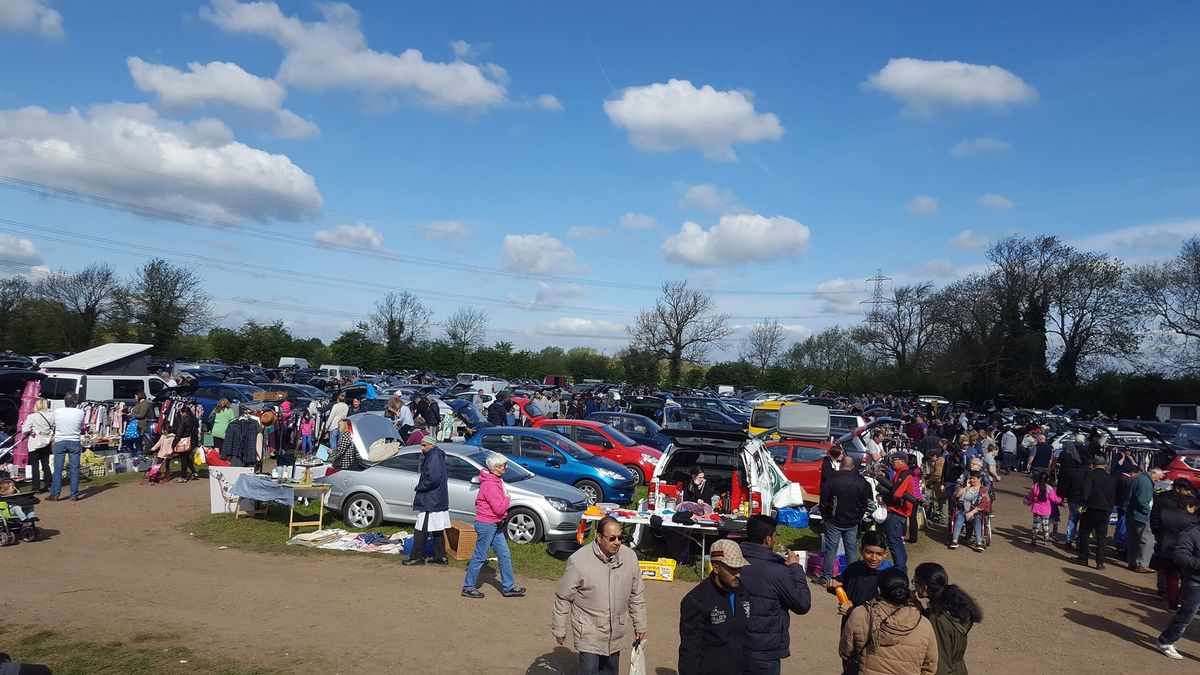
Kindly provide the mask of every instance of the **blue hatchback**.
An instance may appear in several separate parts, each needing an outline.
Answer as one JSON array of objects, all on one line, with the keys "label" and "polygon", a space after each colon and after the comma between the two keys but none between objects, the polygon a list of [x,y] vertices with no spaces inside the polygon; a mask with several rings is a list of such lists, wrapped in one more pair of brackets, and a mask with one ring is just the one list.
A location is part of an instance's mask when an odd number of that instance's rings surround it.
[{"label": "blue hatchback", "polygon": [[662,428],[657,422],[646,416],[633,413],[611,412],[594,412],[586,419],[602,422],[615,428],[639,443],[652,447],[664,452],[673,441],[662,433]]},{"label": "blue hatchback", "polygon": [[635,477],[623,466],[606,458],[599,457],[559,434],[539,429],[520,427],[489,427],[478,431],[466,443],[503,454],[512,461],[535,474],[574,486],[586,495],[590,502],[610,502],[625,506],[632,501],[637,483]]}]

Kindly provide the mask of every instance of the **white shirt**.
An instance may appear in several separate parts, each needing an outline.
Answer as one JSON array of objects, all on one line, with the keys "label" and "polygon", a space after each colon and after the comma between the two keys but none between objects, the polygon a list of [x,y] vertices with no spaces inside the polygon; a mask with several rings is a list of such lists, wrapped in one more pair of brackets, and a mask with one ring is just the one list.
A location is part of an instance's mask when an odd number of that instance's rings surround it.
[{"label": "white shirt", "polygon": [[397,421],[399,426],[415,426],[415,422],[411,410],[409,406],[402,406],[397,416]]},{"label": "white shirt", "polygon": [[53,418],[54,434],[54,441],[80,441],[82,436],[85,416],[83,411],[76,407],[62,407],[54,410]]},{"label": "white shirt", "polygon": [[866,440],[865,445],[868,452],[871,456],[873,460],[878,460],[883,452],[882,447],[872,438],[868,437]]},{"label": "white shirt", "polygon": [[1029,434],[1026,434],[1022,440],[1021,445],[1026,448],[1032,448],[1036,446],[1037,442],[1036,438]]},{"label": "white shirt", "polygon": [[1015,453],[1017,448],[1017,440],[1015,435],[1011,430],[1004,433],[1001,439],[1001,445],[1003,453]]},{"label": "white shirt", "polygon": [[339,422],[349,415],[349,406],[344,402],[336,402],[331,408],[327,422],[328,429],[336,430]]}]

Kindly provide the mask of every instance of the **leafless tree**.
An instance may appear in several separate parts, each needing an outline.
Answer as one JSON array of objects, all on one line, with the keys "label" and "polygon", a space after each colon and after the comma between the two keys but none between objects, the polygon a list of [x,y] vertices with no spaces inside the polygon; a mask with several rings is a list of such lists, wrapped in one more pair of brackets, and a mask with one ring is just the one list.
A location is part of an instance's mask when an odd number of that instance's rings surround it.
[{"label": "leafless tree", "polygon": [[1200,355],[1200,237],[1194,237],[1184,242],[1179,255],[1166,261],[1144,265],[1133,269],[1130,280],[1144,311],[1156,321],[1159,329],[1170,336],[1159,341],[1167,348],[1161,354],[1170,365],[1190,371],[1200,370],[1197,360]]},{"label": "leafless tree", "polygon": [[640,312],[632,325],[626,327],[626,331],[632,338],[635,346],[654,352],[658,358],[668,360],[669,382],[672,386],[679,382],[683,362],[703,364],[710,346],[725,348],[732,330],[728,315],[716,312],[710,295],[688,288],[686,281],[662,283],[662,294],[656,301],[654,308]]},{"label": "leafless tree", "polygon": [[424,339],[428,331],[432,311],[423,305],[414,293],[405,292],[388,292],[382,299],[376,302],[374,312],[369,316],[370,336],[373,341],[385,345],[387,352],[394,354],[404,345],[410,345]]},{"label": "leafless tree", "polygon": [[1060,382],[1071,385],[1077,384],[1081,368],[1092,358],[1126,356],[1134,353],[1140,341],[1138,302],[1122,262],[1099,253],[1070,250],[1058,263],[1049,288],[1050,311],[1046,330],[1058,340],[1051,353],[1057,353],[1055,375]]},{"label": "leafless tree", "polygon": [[62,328],[68,346],[73,349],[83,349],[91,347],[96,338],[97,328],[111,309],[119,283],[113,269],[106,264],[101,263],[90,266],[77,273],[55,272],[38,282],[37,291],[40,296],[61,306],[66,314],[66,321]]},{"label": "leafless tree", "polygon": [[765,374],[769,366],[773,364],[784,351],[786,336],[786,330],[778,320],[770,319],[754,325],[743,342],[742,357],[758,368],[760,376]]},{"label": "leafless tree", "polygon": [[485,310],[473,307],[461,307],[447,318],[444,325],[447,340],[465,356],[472,349],[481,346],[485,340],[489,321],[488,315]]},{"label": "leafless tree", "polygon": [[892,296],[876,307],[867,315],[864,325],[853,330],[852,334],[855,339],[878,357],[893,362],[902,378],[915,368],[924,366],[924,360],[939,343],[942,337],[944,324],[934,320],[932,302],[934,295],[934,287],[931,281],[897,287]]}]

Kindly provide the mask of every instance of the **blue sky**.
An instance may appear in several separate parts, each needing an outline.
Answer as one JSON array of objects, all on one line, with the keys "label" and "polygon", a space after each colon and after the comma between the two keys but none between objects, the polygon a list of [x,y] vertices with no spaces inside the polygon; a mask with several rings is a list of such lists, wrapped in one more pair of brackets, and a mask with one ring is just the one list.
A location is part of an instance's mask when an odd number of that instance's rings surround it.
[{"label": "blue sky", "polygon": [[[831,324],[856,322],[867,279],[879,269],[899,283],[931,278],[941,284],[980,268],[987,243],[1014,232],[1051,234],[1137,262],[1171,255],[1184,237],[1200,233],[1200,40],[1200,10],[1193,3],[1105,3],[1083,10],[1035,3],[914,3],[855,6],[837,3],[313,3],[0,0],[0,62],[0,107],[0,257],[9,273],[73,270],[103,259],[125,274],[155,254],[198,269],[227,323],[283,318],[298,335],[329,339],[358,319],[389,289],[415,291],[443,318],[464,304],[485,307],[491,315],[491,337],[531,347],[584,344],[611,350],[622,347],[621,327],[652,301],[662,280],[685,278],[711,291],[739,326],[776,316],[799,337]],[[76,201],[38,194],[46,185],[75,191]]]}]

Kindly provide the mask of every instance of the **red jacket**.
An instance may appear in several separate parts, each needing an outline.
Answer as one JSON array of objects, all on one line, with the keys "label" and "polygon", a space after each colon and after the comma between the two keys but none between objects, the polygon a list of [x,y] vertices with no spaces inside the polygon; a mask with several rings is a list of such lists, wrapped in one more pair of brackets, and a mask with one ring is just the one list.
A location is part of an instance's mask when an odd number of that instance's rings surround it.
[{"label": "red jacket", "polygon": [[914,503],[904,498],[905,494],[911,494],[915,496],[912,486],[913,480],[911,473],[905,470],[903,480],[894,485],[892,495],[887,506],[887,510],[907,518],[911,516],[915,506]]}]

